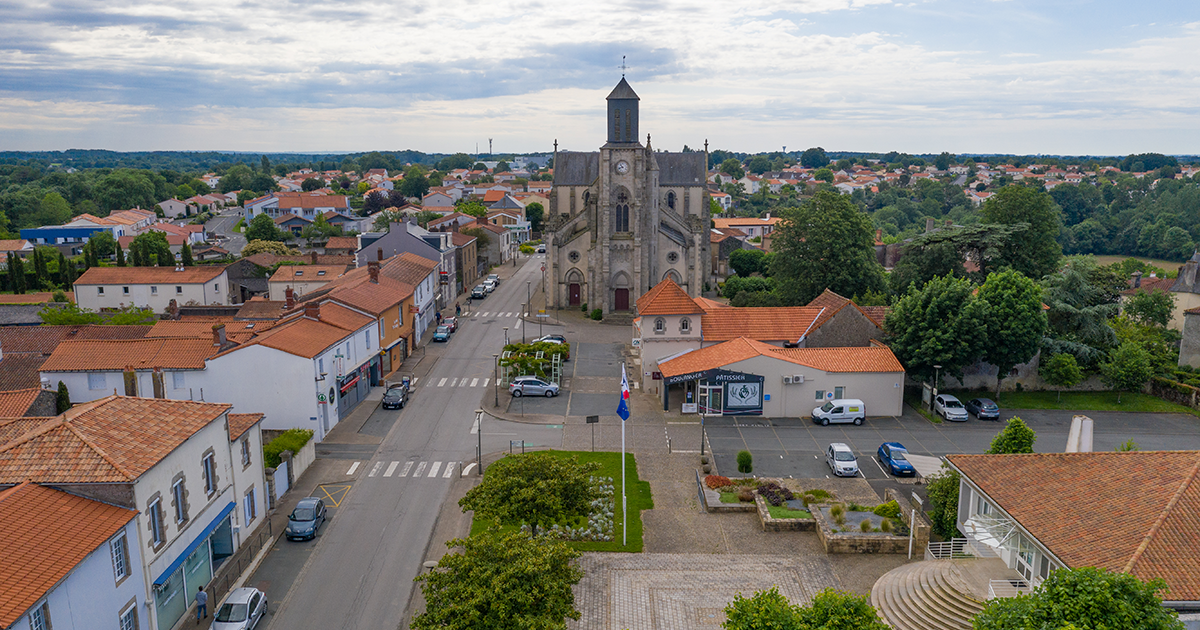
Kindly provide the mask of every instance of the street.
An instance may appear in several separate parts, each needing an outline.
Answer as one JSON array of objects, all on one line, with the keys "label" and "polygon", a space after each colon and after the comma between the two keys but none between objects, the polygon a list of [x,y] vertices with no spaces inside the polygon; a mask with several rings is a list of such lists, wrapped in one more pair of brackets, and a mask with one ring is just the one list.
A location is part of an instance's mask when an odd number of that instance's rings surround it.
[{"label": "street", "polygon": [[220,242],[220,246],[233,254],[239,254],[247,243],[243,234],[235,233],[233,229],[240,217],[241,207],[236,207],[223,210],[205,224],[205,228],[208,233],[222,236],[226,239]]},{"label": "street", "polygon": [[[507,423],[484,416],[482,437],[476,433],[475,412],[484,396],[494,396],[493,355],[501,350],[507,325],[510,338],[520,338],[519,306],[526,300],[526,280],[538,282],[540,257],[534,257],[501,284],[491,296],[475,302],[475,311],[485,310],[495,316],[463,318],[458,329],[427,376],[417,379],[412,397],[404,411],[375,410],[362,431],[385,434],[377,450],[367,445],[318,445],[321,458],[339,460],[349,489],[340,500],[329,525],[318,539],[313,548],[286,596],[274,594],[280,604],[269,619],[271,628],[395,628],[402,621],[414,590],[413,578],[420,572],[440,508],[456,475],[479,472],[473,468],[477,440],[482,438],[484,452],[507,451],[511,440],[556,447],[561,443],[561,426]],[[267,571],[274,555],[287,555],[278,552],[268,557],[259,573]]]}]

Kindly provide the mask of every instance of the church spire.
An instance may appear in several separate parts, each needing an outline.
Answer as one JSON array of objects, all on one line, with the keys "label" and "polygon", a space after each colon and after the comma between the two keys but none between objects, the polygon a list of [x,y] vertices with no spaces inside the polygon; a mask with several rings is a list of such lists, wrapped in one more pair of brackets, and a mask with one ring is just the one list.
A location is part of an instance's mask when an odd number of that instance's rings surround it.
[{"label": "church spire", "polygon": [[606,99],[608,104],[608,115],[607,122],[609,143],[636,144],[639,135],[638,126],[638,108],[640,99],[623,76],[620,81]]}]

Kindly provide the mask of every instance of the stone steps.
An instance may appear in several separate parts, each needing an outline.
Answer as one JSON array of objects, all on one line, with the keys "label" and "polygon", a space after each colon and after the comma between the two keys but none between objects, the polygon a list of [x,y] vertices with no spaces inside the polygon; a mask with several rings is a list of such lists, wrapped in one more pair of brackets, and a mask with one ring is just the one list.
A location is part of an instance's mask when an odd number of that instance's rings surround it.
[{"label": "stone steps", "polygon": [[932,560],[907,564],[884,575],[874,584],[870,600],[883,620],[897,630],[970,630],[972,617],[984,607],[961,572],[960,561],[948,560]]}]

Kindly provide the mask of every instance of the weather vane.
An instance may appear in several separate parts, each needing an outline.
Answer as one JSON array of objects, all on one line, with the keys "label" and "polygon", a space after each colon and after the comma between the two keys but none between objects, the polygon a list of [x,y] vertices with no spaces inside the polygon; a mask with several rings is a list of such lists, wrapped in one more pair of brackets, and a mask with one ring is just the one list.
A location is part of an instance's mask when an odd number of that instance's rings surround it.
[{"label": "weather vane", "polygon": [[627,68],[625,60],[627,56],[623,55],[622,58],[622,64],[620,67],[622,71],[622,78],[625,78],[625,73]]}]

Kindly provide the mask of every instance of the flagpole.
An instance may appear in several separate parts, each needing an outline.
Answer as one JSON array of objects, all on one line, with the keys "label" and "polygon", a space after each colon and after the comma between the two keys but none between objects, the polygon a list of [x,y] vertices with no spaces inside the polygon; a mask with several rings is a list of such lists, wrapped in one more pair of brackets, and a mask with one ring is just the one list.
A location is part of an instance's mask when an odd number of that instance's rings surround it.
[{"label": "flagpole", "polygon": [[[625,444],[625,425],[626,421],[623,417],[621,422],[622,434],[621,466],[622,482],[622,521],[623,547],[627,545],[627,514],[626,491],[626,467]],[[623,391],[627,380],[626,371],[624,361],[622,367]],[[622,391],[623,401],[625,393]]]}]

